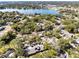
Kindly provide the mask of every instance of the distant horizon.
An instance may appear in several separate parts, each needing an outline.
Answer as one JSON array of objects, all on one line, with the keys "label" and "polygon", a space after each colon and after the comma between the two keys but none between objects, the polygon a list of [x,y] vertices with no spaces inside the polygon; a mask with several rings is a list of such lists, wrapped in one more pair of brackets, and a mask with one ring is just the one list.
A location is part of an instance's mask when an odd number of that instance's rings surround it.
[{"label": "distant horizon", "polygon": [[79,1],[79,0],[0,0],[0,2],[11,1]]}]

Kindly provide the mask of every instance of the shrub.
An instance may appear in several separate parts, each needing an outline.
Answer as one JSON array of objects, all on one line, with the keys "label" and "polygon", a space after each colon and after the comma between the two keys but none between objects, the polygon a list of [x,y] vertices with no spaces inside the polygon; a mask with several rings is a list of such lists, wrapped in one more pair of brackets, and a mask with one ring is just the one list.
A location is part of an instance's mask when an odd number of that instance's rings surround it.
[{"label": "shrub", "polygon": [[44,48],[45,50],[52,49],[51,43],[50,45],[48,42],[45,42],[44,44]]}]

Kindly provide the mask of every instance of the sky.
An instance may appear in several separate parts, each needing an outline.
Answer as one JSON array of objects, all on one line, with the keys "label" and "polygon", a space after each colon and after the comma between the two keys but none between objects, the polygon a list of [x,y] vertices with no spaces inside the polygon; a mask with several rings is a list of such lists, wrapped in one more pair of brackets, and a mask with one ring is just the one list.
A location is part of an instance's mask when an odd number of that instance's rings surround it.
[{"label": "sky", "polygon": [[79,0],[0,0],[1,1],[79,1]]}]

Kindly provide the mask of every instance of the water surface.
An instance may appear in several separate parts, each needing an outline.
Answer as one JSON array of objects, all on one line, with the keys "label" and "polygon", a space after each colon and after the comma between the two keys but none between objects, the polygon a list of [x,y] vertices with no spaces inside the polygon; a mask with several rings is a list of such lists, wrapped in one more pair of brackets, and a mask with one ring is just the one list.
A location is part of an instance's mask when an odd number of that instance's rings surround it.
[{"label": "water surface", "polygon": [[55,10],[42,9],[0,9],[1,12],[11,12],[16,11],[23,14],[53,14],[54,15],[59,14],[59,12]]}]

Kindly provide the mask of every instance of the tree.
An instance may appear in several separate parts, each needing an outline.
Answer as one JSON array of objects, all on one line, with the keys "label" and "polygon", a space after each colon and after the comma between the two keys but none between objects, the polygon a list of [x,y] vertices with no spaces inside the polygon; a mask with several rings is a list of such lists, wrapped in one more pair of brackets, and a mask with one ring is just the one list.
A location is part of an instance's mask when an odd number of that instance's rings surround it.
[{"label": "tree", "polygon": [[22,25],[21,29],[21,33],[25,34],[23,33],[29,33],[33,32],[36,28],[36,23],[32,21],[30,22],[28,22],[23,25]]},{"label": "tree", "polygon": [[17,38],[13,39],[10,43],[11,45],[15,45],[16,46],[12,48],[14,48],[17,55],[18,56],[23,56],[24,52],[23,50],[23,46],[21,38]]},{"label": "tree", "polygon": [[74,40],[72,39],[65,39],[61,38],[60,40],[59,38],[59,45],[62,50],[66,51],[71,48],[71,47],[70,43]]},{"label": "tree", "polygon": [[55,23],[56,21],[56,20],[54,15],[53,17],[50,18],[52,19],[48,19],[53,23]]},{"label": "tree", "polygon": [[28,40],[30,44],[31,43],[36,42],[41,42],[41,38],[37,35],[36,36],[32,36],[32,38]]},{"label": "tree", "polygon": [[7,32],[4,36],[0,38],[0,41],[4,41],[5,43],[6,44],[10,42],[10,41],[16,37],[16,33],[12,32],[14,31],[11,31]]},{"label": "tree", "polygon": [[45,26],[45,30],[52,30],[53,28],[53,23],[50,21],[46,21],[44,25]]},{"label": "tree", "polygon": [[6,23],[6,21],[4,20],[0,20],[0,25],[5,25]]},{"label": "tree", "polygon": [[66,25],[65,28],[68,32],[73,33],[75,33],[76,25],[72,23],[73,24]]},{"label": "tree", "polygon": [[0,43],[0,48],[6,44],[4,43],[6,42],[2,41]]}]

